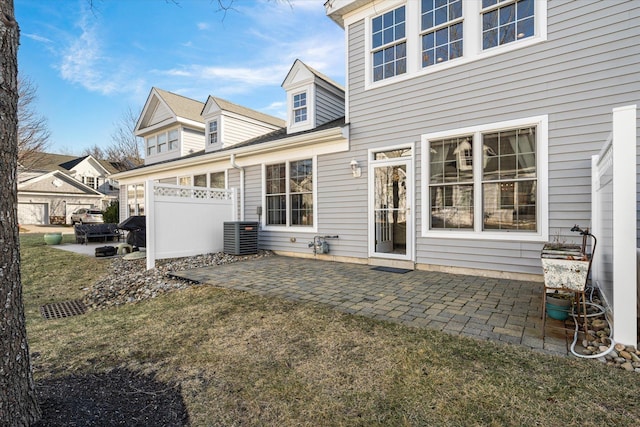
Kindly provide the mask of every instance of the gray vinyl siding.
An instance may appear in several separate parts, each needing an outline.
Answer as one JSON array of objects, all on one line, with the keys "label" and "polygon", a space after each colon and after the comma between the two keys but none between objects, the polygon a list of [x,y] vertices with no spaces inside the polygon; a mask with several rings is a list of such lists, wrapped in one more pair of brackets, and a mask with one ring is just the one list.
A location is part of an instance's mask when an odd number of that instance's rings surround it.
[{"label": "gray vinyl siding", "polygon": [[[316,222],[318,233],[310,232],[304,228],[298,229],[291,227],[287,231],[260,230],[260,248],[265,249],[306,254],[312,254],[312,249],[308,245],[315,235],[339,235],[338,239],[329,240],[330,254],[337,256],[367,258],[367,213],[365,208],[367,197],[366,176],[356,179],[352,177],[348,161],[345,153],[317,156],[317,171],[318,201]],[[263,206],[263,220],[267,209],[263,205],[262,172],[262,163],[245,167],[245,221],[258,221],[257,206]]]},{"label": "gray vinyl siding", "polygon": [[316,126],[319,126],[330,121],[344,116],[344,98],[337,96],[321,86],[316,85]]},{"label": "gray vinyl siding", "polygon": [[223,124],[223,138],[222,142],[224,147],[231,146],[258,136],[260,136],[275,130],[275,128],[257,124],[257,123],[234,117],[225,116],[222,122]]},{"label": "gray vinyl siding", "polygon": [[190,154],[190,153],[199,151],[204,149],[205,145],[205,140],[204,131],[196,130],[188,128],[182,128],[182,156]]},{"label": "gray vinyl siding", "polygon": [[[598,153],[611,131],[611,110],[616,107],[637,103],[640,98],[640,49],[639,38],[640,2],[573,2],[556,0],[548,2],[548,38],[546,42],[373,89],[364,91],[364,21],[356,22],[348,28],[348,73],[352,155],[366,160],[366,149],[418,142],[423,134],[503,121],[545,115],[549,116],[549,138],[548,153],[549,230],[552,235],[558,232],[569,241],[578,237],[569,231],[572,225],[590,226],[591,156]],[[416,253],[417,263],[540,274],[539,250],[543,244],[517,241],[517,236],[511,241],[420,238],[421,204],[420,144],[416,143],[415,181]],[[357,197],[355,192],[347,190],[343,197],[350,201]]]}]

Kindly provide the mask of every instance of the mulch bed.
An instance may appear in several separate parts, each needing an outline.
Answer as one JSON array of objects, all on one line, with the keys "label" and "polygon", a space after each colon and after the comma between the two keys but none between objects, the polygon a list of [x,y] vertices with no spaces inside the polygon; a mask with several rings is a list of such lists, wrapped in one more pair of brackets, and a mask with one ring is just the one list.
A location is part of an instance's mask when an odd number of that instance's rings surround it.
[{"label": "mulch bed", "polygon": [[44,380],[36,384],[38,398],[42,411],[42,419],[33,427],[58,426],[188,426],[189,419],[179,386],[173,386],[158,381],[151,376],[122,369],[115,369],[107,373],[75,375]]}]

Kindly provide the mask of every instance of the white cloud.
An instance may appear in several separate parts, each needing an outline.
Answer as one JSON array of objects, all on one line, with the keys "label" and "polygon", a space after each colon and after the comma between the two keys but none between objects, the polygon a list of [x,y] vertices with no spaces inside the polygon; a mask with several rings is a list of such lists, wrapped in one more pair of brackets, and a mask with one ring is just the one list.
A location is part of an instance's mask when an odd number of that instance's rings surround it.
[{"label": "white cloud", "polygon": [[22,33],[21,35],[28,38],[38,42],[46,43],[50,44],[53,41],[45,37],[35,34],[26,33]]},{"label": "white cloud", "polygon": [[89,19],[85,13],[78,24],[81,34],[67,45],[60,54],[61,62],[58,68],[62,78],[72,83],[80,85],[90,91],[105,94],[140,92],[145,85],[144,79],[138,77],[122,58],[114,58],[104,53],[104,48],[101,42],[100,32],[98,27],[94,25],[89,25]]},{"label": "white cloud", "polygon": [[197,24],[197,28],[200,30],[205,30],[210,28],[210,27],[209,23],[204,22],[200,22],[198,23]]}]

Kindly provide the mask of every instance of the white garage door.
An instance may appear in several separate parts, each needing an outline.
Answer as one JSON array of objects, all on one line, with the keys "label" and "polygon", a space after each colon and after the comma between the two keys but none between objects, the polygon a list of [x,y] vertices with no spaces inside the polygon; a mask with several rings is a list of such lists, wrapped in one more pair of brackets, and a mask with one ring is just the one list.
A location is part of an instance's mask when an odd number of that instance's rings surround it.
[{"label": "white garage door", "polygon": [[43,203],[18,203],[18,224],[48,224],[47,204]]}]

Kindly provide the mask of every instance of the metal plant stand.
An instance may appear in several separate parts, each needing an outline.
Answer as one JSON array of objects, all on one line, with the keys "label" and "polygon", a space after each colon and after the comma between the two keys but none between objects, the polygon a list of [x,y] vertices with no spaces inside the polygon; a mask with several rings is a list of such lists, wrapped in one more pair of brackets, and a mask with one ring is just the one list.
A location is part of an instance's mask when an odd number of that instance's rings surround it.
[{"label": "metal plant stand", "polygon": [[[574,304],[569,306],[570,311],[575,304],[577,314],[582,318],[582,324],[585,335],[587,334],[587,313],[585,289],[588,282],[591,265],[597,242],[596,238],[590,233],[588,228],[583,230],[577,225],[570,230],[582,234],[582,245],[573,245],[549,243],[544,246],[541,253],[541,259],[544,276],[544,289],[542,301],[543,339],[546,331],[546,319],[547,293],[556,291],[573,295]],[[586,251],[587,242],[587,237],[591,237],[594,241],[590,255]]]}]

